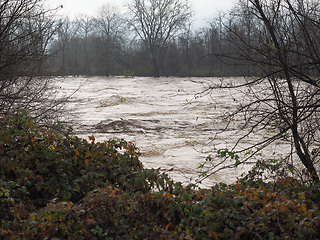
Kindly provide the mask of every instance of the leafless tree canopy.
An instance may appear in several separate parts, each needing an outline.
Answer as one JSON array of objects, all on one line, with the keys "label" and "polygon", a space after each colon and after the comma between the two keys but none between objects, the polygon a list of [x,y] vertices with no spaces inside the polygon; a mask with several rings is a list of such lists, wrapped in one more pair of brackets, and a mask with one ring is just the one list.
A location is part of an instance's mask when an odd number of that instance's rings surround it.
[{"label": "leafless tree canopy", "polygon": [[[252,146],[253,152],[257,152],[276,140],[281,140],[288,143],[292,146],[292,150],[289,154],[287,160],[297,157],[307,170],[313,182],[319,182],[319,120],[320,87],[319,82],[320,58],[320,8],[319,1],[267,0],[241,0],[236,8],[224,22],[225,33],[224,38],[233,46],[223,55],[229,59],[236,59],[252,65],[261,70],[256,71],[257,77],[249,79],[241,85],[222,85],[218,87],[247,88],[247,95],[250,100],[242,104],[237,112],[230,114],[231,119],[241,116],[243,128],[247,130],[246,134],[240,138],[237,144],[239,144],[243,138],[251,136],[257,132],[266,133],[271,137]],[[240,151],[247,151],[247,148]],[[213,87],[209,90],[217,89]]]},{"label": "leafless tree canopy", "polygon": [[160,74],[158,64],[161,51],[170,38],[174,36],[177,32],[183,28],[191,16],[190,7],[187,2],[179,0],[133,0],[133,2],[127,6],[134,17],[130,20],[130,24],[134,30],[149,49],[154,69],[154,75],[159,78]]},{"label": "leafless tree canopy", "polygon": [[37,116],[45,113],[44,106],[39,103],[40,98],[44,96],[44,90],[46,87],[46,82],[41,77],[43,64],[47,56],[48,45],[54,33],[56,26],[53,20],[54,11],[45,11],[42,7],[40,0],[6,0],[0,2],[0,112],[5,115],[13,112],[18,109],[25,108],[36,113]]},{"label": "leafless tree canopy", "polygon": [[[156,7],[153,14],[149,2],[145,1],[145,18],[142,25],[132,12],[123,13],[110,4],[101,7],[95,17],[83,15],[79,16],[75,19],[66,18],[60,20],[61,26],[53,44],[51,44],[51,48],[56,54],[53,62],[48,69],[53,75],[124,75],[155,76],[155,62],[160,76],[249,76],[256,72],[256,68],[247,62],[234,59],[225,59],[221,57],[221,53],[232,49],[231,42],[223,38],[227,35],[222,12],[201,28],[194,28],[194,23],[190,17],[191,12],[187,3],[179,0],[175,6],[173,1],[165,6],[167,10],[161,5],[161,11],[169,11],[163,13],[162,20]],[[172,18],[174,26],[166,21],[174,12]],[[132,1],[130,5],[133,9],[135,1]],[[151,51],[150,44],[153,50],[153,56]],[[136,4],[142,4],[141,0]],[[175,10],[170,12],[173,6]],[[149,21],[149,25],[144,25]]]}]

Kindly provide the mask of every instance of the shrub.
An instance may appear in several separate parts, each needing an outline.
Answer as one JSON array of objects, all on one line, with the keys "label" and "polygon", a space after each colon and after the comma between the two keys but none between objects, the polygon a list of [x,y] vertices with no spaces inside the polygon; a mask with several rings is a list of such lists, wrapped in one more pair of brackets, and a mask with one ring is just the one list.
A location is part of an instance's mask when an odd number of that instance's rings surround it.
[{"label": "shrub", "polygon": [[139,158],[139,152],[132,142],[111,140],[103,143],[95,143],[94,137],[90,137],[91,143],[79,138],[68,134],[60,135],[45,127],[40,127],[35,125],[25,112],[21,112],[23,113],[11,119],[2,118],[1,122],[0,133],[0,165],[1,163],[0,175],[1,179],[0,186],[11,192],[10,195],[20,202],[32,202],[36,207],[45,205],[54,199],[57,201],[69,201],[76,202],[83,198],[88,192],[99,187],[104,187],[110,184],[127,191],[145,190],[149,187],[147,183],[137,185],[133,184],[136,177],[143,172],[143,168]]},{"label": "shrub", "polygon": [[103,143],[95,143],[94,137],[90,137],[90,142],[68,134],[60,135],[47,128],[35,125],[25,112],[12,119],[1,119],[0,136],[0,177],[0,239],[259,239],[316,239],[320,237],[320,212],[318,202],[320,193],[318,185],[307,186],[291,178],[282,178],[265,183],[260,177],[248,176],[231,185],[218,184],[210,189],[198,189],[196,185],[183,186],[180,182],[175,183],[164,174],[152,169],[144,169],[139,159],[139,152],[132,142],[111,140]]}]

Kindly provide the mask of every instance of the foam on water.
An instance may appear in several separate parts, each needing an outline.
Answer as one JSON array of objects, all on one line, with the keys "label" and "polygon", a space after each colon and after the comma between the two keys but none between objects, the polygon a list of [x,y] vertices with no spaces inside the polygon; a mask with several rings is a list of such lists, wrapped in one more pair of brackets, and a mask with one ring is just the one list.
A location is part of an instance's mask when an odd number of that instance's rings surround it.
[{"label": "foam on water", "polygon": [[[60,96],[67,95],[71,93],[81,86],[75,94],[68,100],[66,118],[72,119],[76,134],[85,138],[94,135],[98,141],[104,141],[113,138],[123,138],[128,141],[134,141],[142,153],[141,160],[146,168],[160,168],[165,171],[176,180],[184,182],[191,182],[195,180],[199,173],[197,168],[215,148],[224,148],[232,145],[240,133],[236,125],[230,133],[217,134],[223,130],[226,123],[218,117],[235,109],[238,103],[237,99],[245,98],[245,93],[233,92],[227,89],[217,90],[210,95],[206,94],[199,94],[213,82],[220,82],[219,78],[156,78],[138,77],[134,78],[114,77],[70,78],[58,78],[54,80],[54,85]],[[249,167],[240,167],[236,169],[227,169],[208,178],[204,184],[211,185],[215,182],[221,181],[231,183],[243,172],[247,171]],[[245,144],[250,144],[257,139],[247,139]]]}]

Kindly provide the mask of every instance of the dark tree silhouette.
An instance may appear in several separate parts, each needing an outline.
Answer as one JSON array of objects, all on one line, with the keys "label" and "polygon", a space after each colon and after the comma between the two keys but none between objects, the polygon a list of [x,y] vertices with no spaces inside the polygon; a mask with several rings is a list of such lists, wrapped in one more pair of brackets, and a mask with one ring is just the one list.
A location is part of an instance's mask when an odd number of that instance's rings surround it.
[{"label": "dark tree silhouette", "polygon": [[48,56],[48,46],[57,27],[53,18],[56,10],[43,10],[40,0],[7,0],[0,3],[0,114],[7,115],[13,113],[18,109],[24,108],[33,113],[35,117],[41,118],[45,116],[52,107],[51,103],[40,100],[46,98],[45,91],[48,82],[42,77],[44,74],[43,69],[44,63]]},{"label": "dark tree silhouette", "polygon": [[128,6],[129,9],[133,16],[129,21],[129,23],[142,41],[148,48],[150,53],[154,69],[154,76],[159,77],[160,75],[159,64],[161,53],[170,39],[182,29],[191,17],[190,7],[187,2],[180,0],[133,0]]},{"label": "dark tree silhouette", "polygon": [[[229,119],[238,119],[242,128],[247,129],[246,133],[240,137],[235,146],[231,151],[256,153],[275,141],[287,142],[292,148],[286,159],[288,166],[292,167],[298,163],[292,159],[300,160],[313,182],[319,182],[319,165],[319,132],[320,85],[319,81],[320,71],[320,6],[319,1],[265,0],[240,0],[237,9],[230,14],[231,18],[225,22],[227,37],[232,47],[229,51],[227,57],[248,62],[260,68],[260,72],[258,76],[238,85],[234,84],[212,86],[208,91],[219,88],[246,88],[246,96],[250,100],[242,103],[237,111],[229,114]],[[258,132],[263,133],[266,139],[240,151],[237,146],[245,139]],[[250,154],[243,162],[253,156]],[[210,171],[215,172],[214,167]]]}]

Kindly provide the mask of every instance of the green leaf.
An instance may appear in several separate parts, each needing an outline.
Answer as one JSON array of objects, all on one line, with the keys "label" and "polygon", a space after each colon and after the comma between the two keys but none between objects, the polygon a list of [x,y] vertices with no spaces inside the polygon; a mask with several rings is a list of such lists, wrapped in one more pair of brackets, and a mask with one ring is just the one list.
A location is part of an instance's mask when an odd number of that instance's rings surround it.
[{"label": "green leaf", "polygon": [[237,159],[235,163],[235,167],[237,167],[242,163]]}]

